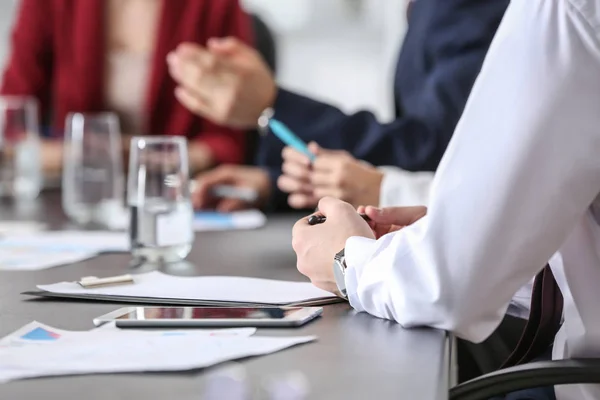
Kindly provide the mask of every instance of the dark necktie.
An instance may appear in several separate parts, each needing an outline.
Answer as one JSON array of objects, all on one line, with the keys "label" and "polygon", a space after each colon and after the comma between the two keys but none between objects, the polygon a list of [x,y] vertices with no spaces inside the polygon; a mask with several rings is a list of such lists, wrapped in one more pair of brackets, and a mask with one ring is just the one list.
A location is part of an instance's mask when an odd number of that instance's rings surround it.
[{"label": "dark necktie", "polygon": [[549,265],[547,265],[536,277],[534,281],[529,319],[522,335],[515,349],[505,362],[501,368],[505,368],[529,362],[543,354],[551,346],[561,324],[563,305],[563,297],[557,285]]}]

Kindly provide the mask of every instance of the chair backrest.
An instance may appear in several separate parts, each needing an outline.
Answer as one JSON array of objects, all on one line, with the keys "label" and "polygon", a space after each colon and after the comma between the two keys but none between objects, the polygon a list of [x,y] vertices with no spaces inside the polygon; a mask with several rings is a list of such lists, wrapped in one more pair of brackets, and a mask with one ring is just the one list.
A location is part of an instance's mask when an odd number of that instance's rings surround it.
[{"label": "chair backrest", "polygon": [[272,71],[275,75],[276,69],[276,44],[274,36],[272,32],[263,20],[258,15],[252,15],[255,44],[256,48]]}]

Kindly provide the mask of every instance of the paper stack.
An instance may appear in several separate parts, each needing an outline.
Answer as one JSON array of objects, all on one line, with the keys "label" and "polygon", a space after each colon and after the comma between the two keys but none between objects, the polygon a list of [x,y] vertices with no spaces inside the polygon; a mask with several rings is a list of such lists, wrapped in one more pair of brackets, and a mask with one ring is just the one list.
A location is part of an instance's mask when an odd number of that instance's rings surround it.
[{"label": "paper stack", "polygon": [[268,305],[277,306],[326,304],[339,301],[340,299],[325,291],[318,288],[307,282],[292,282],[243,277],[212,276],[182,277],[169,275],[156,271],[134,275],[134,283],[129,285],[112,286],[95,288],[84,288],[76,282],[65,282],[48,285],[38,285],[39,291],[27,292],[23,294],[48,297],[71,298],[116,302],[130,302],[142,304],[205,306],[233,306]]},{"label": "paper stack", "polygon": [[60,330],[34,321],[0,341],[0,383],[21,379],[48,376],[73,375],[103,373],[158,371],[181,371],[207,367],[228,361],[247,357],[269,354],[296,345],[316,340],[313,336],[297,337],[249,337],[255,332],[254,328],[211,330],[155,331],[100,329],[84,332],[76,332]]}]

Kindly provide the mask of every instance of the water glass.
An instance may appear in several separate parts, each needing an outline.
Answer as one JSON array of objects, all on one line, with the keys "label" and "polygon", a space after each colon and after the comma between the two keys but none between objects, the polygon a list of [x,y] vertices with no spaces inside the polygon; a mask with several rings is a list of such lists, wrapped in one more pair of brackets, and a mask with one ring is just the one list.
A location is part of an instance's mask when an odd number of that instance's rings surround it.
[{"label": "water glass", "polygon": [[131,250],[135,261],[141,263],[171,263],[183,260],[191,250],[193,238],[193,211],[190,197],[188,156],[186,139],[182,137],[166,136],[153,136],[149,137],[134,137],[131,142],[130,151],[127,199],[130,215],[130,228]]},{"label": "water glass", "polygon": [[35,199],[39,194],[43,185],[43,178],[41,162],[41,147],[39,135],[38,114],[38,103],[34,98],[22,97],[0,96],[0,196],[10,196],[19,199]]},{"label": "water glass", "polygon": [[62,184],[62,203],[64,211],[71,219],[80,224],[97,223],[112,228],[125,228],[127,224],[126,211],[124,205],[124,175],[122,161],[122,150],[121,135],[118,118],[114,113],[85,114],[81,113],[72,113],[67,117],[65,133]]}]

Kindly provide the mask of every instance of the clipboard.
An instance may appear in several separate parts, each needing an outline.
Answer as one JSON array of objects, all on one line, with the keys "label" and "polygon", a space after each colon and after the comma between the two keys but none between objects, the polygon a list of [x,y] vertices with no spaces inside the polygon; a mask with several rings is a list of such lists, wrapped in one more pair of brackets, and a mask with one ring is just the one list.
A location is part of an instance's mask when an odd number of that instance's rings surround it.
[{"label": "clipboard", "polygon": [[156,271],[132,275],[123,275],[103,278],[89,277],[82,278],[80,281],[62,282],[46,285],[39,285],[32,291],[23,294],[39,297],[74,299],[103,302],[163,305],[214,306],[279,306],[318,305],[336,303],[339,299],[330,293],[315,287],[309,282],[280,281],[261,278],[230,276],[175,276]]},{"label": "clipboard", "polygon": [[[195,300],[171,298],[159,298],[92,294],[69,294],[48,292],[48,291],[37,290],[35,291],[25,291],[20,294],[41,298],[48,298],[70,300],[76,300],[94,302],[123,303],[131,303],[141,305],[191,306],[202,307],[273,307],[273,304],[257,303],[248,303],[217,301]],[[299,307],[320,306],[347,302],[341,298],[328,297],[303,302],[291,303],[277,306],[292,307]]]}]

